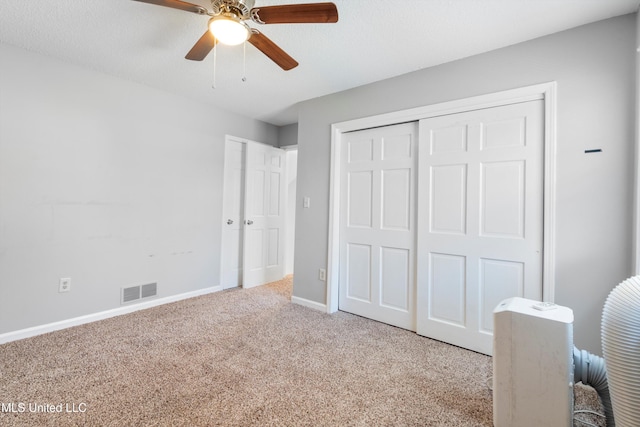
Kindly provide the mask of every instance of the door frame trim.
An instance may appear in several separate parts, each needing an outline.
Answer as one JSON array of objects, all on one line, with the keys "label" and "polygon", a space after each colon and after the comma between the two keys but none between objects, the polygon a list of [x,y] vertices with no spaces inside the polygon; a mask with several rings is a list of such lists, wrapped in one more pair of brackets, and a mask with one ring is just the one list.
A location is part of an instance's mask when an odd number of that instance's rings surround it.
[{"label": "door frame trim", "polygon": [[339,268],[340,190],[341,186],[340,177],[342,138],[344,133],[371,128],[391,125],[439,116],[541,99],[544,101],[544,153],[543,240],[543,287],[542,292],[544,301],[555,302],[555,293],[556,197],[556,145],[557,83],[554,81],[456,100],[367,117],[331,124],[331,152],[329,210],[329,222],[327,266],[326,304],[328,314],[338,311],[339,289]]}]

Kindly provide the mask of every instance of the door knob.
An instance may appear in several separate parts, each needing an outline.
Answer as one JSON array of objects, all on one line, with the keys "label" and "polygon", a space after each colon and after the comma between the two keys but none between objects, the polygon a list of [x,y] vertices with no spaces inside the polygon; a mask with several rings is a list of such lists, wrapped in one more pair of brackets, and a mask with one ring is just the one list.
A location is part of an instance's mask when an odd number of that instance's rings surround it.
[{"label": "door knob", "polygon": [[253,221],[252,220],[248,220],[246,223],[249,225],[252,225],[253,223]]},{"label": "door knob", "polygon": [[229,225],[233,224],[233,220],[232,219],[228,219],[226,223]]}]

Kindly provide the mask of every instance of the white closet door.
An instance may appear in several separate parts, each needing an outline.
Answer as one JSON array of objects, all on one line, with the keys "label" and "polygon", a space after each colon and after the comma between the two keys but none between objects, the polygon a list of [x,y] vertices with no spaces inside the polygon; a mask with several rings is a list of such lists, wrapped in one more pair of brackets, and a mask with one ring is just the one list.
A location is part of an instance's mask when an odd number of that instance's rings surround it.
[{"label": "white closet door", "polygon": [[341,171],[340,264],[339,309],[410,330],[415,330],[415,278],[414,271],[415,249],[415,175],[417,123],[409,123],[348,133],[344,135]]},{"label": "white closet door", "polygon": [[284,264],[285,178],[285,151],[273,147],[256,143],[246,142],[245,209],[243,281],[243,287],[247,288],[256,286],[280,279],[284,276]]},{"label": "white closet door", "polygon": [[522,103],[427,119],[420,121],[417,297],[417,333],[486,354],[492,354],[493,310],[501,300],[515,296],[538,300],[542,298],[544,116],[542,100]]}]

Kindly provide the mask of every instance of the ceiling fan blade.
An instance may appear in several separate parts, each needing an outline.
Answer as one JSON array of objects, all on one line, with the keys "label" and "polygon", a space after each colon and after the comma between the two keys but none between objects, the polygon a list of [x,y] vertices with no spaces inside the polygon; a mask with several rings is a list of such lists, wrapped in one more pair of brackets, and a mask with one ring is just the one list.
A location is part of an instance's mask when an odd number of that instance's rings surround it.
[{"label": "ceiling fan blade", "polygon": [[254,46],[262,52],[284,70],[286,71],[298,66],[298,62],[290,56],[272,41],[257,30],[252,28],[252,33],[248,41]]},{"label": "ceiling fan blade", "polygon": [[215,46],[217,42],[214,36],[207,30],[201,37],[187,54],[185,57],[187,59],[197,61],[202,61],[209,53]]},{"label": "ceiling fan blade", "polygon": [[301,23],[334,23],[338,21],[338,13],[336,5],[330,2],[323,3],[299,4],[259,7],[251,9],[251,17],[254,22],[262,24]]},{"label": "ceiling fan blade", "polygon": [[133,0],[136,1],[163,6],[190,12],[203,15],[208,14],[208,10],[202,6],[178,0]]}]

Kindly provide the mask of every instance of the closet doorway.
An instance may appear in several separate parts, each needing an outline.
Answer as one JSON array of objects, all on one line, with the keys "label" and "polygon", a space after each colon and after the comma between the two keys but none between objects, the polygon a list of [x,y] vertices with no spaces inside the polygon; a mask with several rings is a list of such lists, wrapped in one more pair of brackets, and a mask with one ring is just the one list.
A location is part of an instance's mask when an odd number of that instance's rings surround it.
[{"label": "closet doorway", "polygon": [[[329,258],[328,311],[344,310],[416,331],[420,334],[487,354],[492,352],[492,311],[502,299],[517,296],[539,300],[553,301],[554,148],[553,113],[555,85],[548,84],[379,117],[334,125]],[[374,140],[399,122],[419,122],[414,179],[409,186],[399,186],[396,196],[406,194],[416,199],[408,226],[415,241],[413,255],[399,259],[398,250],[377,239],[366,241],[380,232],[386,207],[379,202],[389,189],[363,179],[376,174],[353,169],[352,160],[369,153],[361,141]],[[385,320],[380,311],[407,311],[406,318],[415,320],[408,325]],[[393,275],[378,260],[385,252],[394,255]],[[352,308],[349,299],[376,308],[373,315]],[[380,176],[397,174],[398,167],[382,162]],[[370,195],[371,204],[349,199],[351,194]],[[409,287],[384,296],[385,288],[397,287],[408,280]],[[359,242],[351,242],[349,227],[366,237]],[[399,300],[410,301],[406,310],[396,304]],[[394,202],[394,211],[402,204]]]}]

